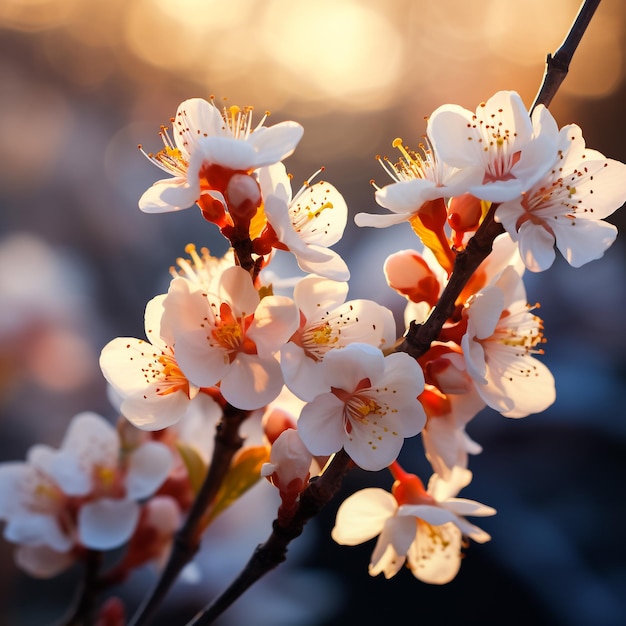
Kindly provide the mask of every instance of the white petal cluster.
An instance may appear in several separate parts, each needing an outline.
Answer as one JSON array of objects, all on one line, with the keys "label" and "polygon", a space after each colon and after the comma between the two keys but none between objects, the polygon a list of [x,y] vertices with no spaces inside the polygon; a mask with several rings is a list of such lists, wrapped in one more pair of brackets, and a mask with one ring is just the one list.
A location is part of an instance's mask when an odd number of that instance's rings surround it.
[{"label": "white petal cluster", "polygon": [[462,538],[468,537],[479,543],[487,542],[491,536],[466,520],[465,516],[489,516],[495,514],[494,509],[474,501],[455,497],[458,492],[471,481],[471,471],[456,467],[449,480],[445,481],[435,474],[429,482],[428,489],[416,499],[420,502],[400,504],[393,494],[379,488],[368,488],[357,492],[345,500],[339,508],[331,537],[338,543],[344,545],[357,545],[378,536],[369,567],[369,573],[373,576],[383,573],[387,579],[393,577],[406,563],[415,577],[425,582],[433,584],[445,584],[454,578],[460,567]]},{"label": "white petal cluster", "polygon": [[120,546],[129,540],[138,522],[140,513],[139,501],[151,496],[168,476],[172,463],[172,453],[163,443],[146,441],[122,457],[121,443],[116,429],[100,416],[93,413],[81,413],[74,418],[59,449],[38,445],[30,448],[26,461],[0,464],[0,519],[6,522],[4,533],[6,539],[19,545],[16,555],[17,563],[31,575],[43,577],[53,576],[72,564],[77,549],[109,550]]}]

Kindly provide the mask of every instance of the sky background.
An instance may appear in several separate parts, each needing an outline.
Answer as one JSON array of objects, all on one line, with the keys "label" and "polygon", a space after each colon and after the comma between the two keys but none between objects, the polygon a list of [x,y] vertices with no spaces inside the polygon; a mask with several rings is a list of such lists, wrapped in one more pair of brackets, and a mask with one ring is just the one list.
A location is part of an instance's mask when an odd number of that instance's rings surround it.
[{"label": "sky background", "polygon": [[[20,460],[34,442],[58,446],[72,415],[90,409],[115,419],[97,363],[101,347],[116,336],[142,337],[145,302],[168,288],[169,269],[189,241],[221,255],[227,244],[195,209],[174,214],[144,215],[136,200],[161,174],[136,148],[160,149],[158,131],[185,98],[214,96],[228,104],[253,105],[259,117],[269,109],[269,124],[293,118],[305,127],[303,140],[285,165],[298,182],[325,166],[324,177],[343,193],[351,213],[377,210],[370,181],[389,183],[374,156],[395,154],[390,144],[396,136],[415,147],[425,130],[424,118],[442,103],[456,103],[471,109],[500,89],[516,90],[530,107],[540,83],[546,54],[557,49],[578,10],[578,0],[320,0],[312,2],[297,0],[2,0],[0,12],[0,461]],[[426,586],[404,571],[391,581],[366,575],[372,544],[357,548],[334,546],[328,536],[339,501],[330,505],[294,548],[294,565],[255,591],[222,624],[330,626],[352,620],[371,625],[412,613],[415,619],[491,624],[617,624],[626,622],[626,551],[620,526],[625,514],[623,478],[626,474],[625,356],[626,248],[622,235],[602,259],[575,271],[559,260],[549,272],[525,277],[530,302],[539,301],[547,339],[545,360],[556,378],[557,403],[544,413],[515,421],[485,411],[467,429],[485,451],[469,461],[475,479],[463,494],[499,509],[481,524],[493,537],[491,544],[470,547],[457,580],[444,587]],[[603,0],[550,109],[560,125],[579,123],[589,147],[626,162],[626,10],[621,0]],[[274,503],[260,485],[253,505],[243,505],[215,529],[202,558],[205,583],[184,582],[165,605],[161,623],[183,623],[244,564],[252,547],[269,533]],[[385,285],[381,264],[390,252],[417,246],[408,224],[382,230],[356,228],[350,219],[344,239],[335,247],[351,267],[350,298],[368,297],[388,305],[401,320],[403,301]],[[44,583],[24,576],[13,566],[11,545],[0,543],[0,624],[39,626],[61,617],[71,599],[75,572]],[[344,484],[344,496],[363,486],[390,486],[390,476],[355,471]],[[132,607],[154,578],[144,571],[119,590]],[[406,445],[402,458],[408,468],[428,478],[418,438]],[[262,523],[249,519],[251,506],[267,513]],[[624,229],[626,218],[623,209],[608,220]]]}]

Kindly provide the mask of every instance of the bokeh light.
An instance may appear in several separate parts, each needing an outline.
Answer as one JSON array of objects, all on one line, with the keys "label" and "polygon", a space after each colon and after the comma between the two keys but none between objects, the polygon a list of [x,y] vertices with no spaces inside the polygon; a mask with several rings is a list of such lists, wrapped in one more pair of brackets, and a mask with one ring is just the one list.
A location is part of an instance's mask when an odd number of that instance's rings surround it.
[{"label": "bokeh light", "polygon": [[[324,165],[324,176],[344,193],[351,213],[377,210],[370,181],[388,182],[374,155],[392,153],[391,141],[398,136],[415,146],[425,129],[424,117],[446,101],[472,108],[500,89],[516,89],[529,106],[539,86],[547,53],[557,50],[578,9],[580,0],[188,0],[1,0],[0,9],[0,460],[19,459],[35,441],[57,445],[71,417],[81,410],[112,411],[97,364],[99,349],[114,336],[142,336],[145,302],[168,287],[168,269],[189,242],[223,253],[224,240],[192,210],[157,216],[141,214],[136,200],[162,174],[141,155],[136,144],[159,149],[158,131],[185,98],[201,96],[255,107],[255,120],[270,109],[270,124],[293,118],[306,128],[301,144],[285,164],[298,182]],[[366,577],[367,553],[328,547],[332,510],[327,513],[319,538],[311,527],[315,567],[341,571],[336,583],[344,614],[323,626],[349,622],[371,597],[361,624],[398,620],[409,596],[423,612],[415,618],[455,623],[470,602],[485,623],[534,624],[606,623],[626,608],[621,593],[626,586],[626,558],[619,530],[603,525],[626,514],[621,499],[626,433],[620,402],[626,368],[626,334],[620,326],[626,301],[626,250],[623,233],[602,261],[576,271],[562,267],[528,279],[529,299],[540,299],[548,338],[546,356],[557,380],[558,402],[553,411],[514,422],[487,418],[474,434],[486,451],[477,457],[473,497],[500,509],[492,524],[493,544],[470,552],[457,582],[445,589],[418,587],[407,577],[386,581]],[[602,0],[551,109],[560,125],[580,123],[589,146],[626,162],[626,125],[621,123],[626,96],[626,8],[623,0]],[[351,267],[350,297],[375,297],[401,317],[402,302],[387,289],[381,267],[387,253],[416,245],[411,229],[357,229],[350,220],[344,239],[335,247]],[[4,544],[0,572],[0,617],[21,626],[38,626],[65,612],[74,581],[42,586],[19,575]],[[178,599],[187,609],[205,601],[200,587],[186,586]],[[137,600],[149,582],[142,579],[129,596]],[[498,606],[497,597],[520,613],[517,618]],[[623,212],[610,217],[623,231],[626,221]],[[29,600],[35,593],[41,601],[39,610]],[[589,529],[601,524],[607,535]]]}]

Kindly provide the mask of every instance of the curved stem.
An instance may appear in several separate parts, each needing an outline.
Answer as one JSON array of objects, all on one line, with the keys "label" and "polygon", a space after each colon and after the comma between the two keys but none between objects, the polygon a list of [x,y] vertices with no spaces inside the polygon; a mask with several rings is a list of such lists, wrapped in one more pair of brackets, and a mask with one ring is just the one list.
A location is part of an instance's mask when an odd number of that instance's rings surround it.
[{"label": "curved stem", "polygon": [[542,104],[548,107],[568,72],[571,60],[601,0],[584,0],[572,26],[563,42],[554,55],[548,54],[546,60],[546,67],[541,87],[530,110],[531,114],[537,105]]},{"label": "curved stem", "polygon": [[272,533],[265,542],[257,547],[246,566],[232,583],[215,601],[204,609],[190,622],[187,626],[206,626],[212,623],[254,583],[285,560],[289,543],[301,534],[308,520],[317,515],[324,505],[330,501],[340,489],[343,478],[351,466],[351,459],[343,449],[336,454],[323,473],[309,484],[300,497],[296,511],[291,519],[281,524],[278,520],[274,520]]},{"label": "curved stem", "polygon": [[239,426],[248,417],[249,413],[226,404],[223,417],[217,428],[215,439],[215,446],[209,470],[184,524],[176,535],[168,561],[155,588],[140,607],[128,626],[142,626],[147,624],[182,570],[193,558],[199,549],[202,529],[201,524],[203,516],[215,497],[227,473],[235,453],[243,444],[243,440],[239,434]]}]

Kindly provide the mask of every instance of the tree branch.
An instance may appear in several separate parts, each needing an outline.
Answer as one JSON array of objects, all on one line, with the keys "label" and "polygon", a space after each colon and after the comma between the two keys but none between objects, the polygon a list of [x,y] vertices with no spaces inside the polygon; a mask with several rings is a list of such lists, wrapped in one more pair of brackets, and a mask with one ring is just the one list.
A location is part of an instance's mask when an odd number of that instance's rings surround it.
[{"label": "tree branch", "polygon": [[502,225],[494,220],[494,216],[497,205],[492,205],[483,222],[469,242],[465,249],[457,254],[450,279],[443,291],[437,304],[424,324],[419,325],[412,322],[402,342],[396,347],[396,351],[405,352],[417,359],[423,355],[430,347],[432,341],[436,340],[445,322],[453,313],[457,299],[469,279],[480,264],[491,252],[494,239],[500,234],[504,232]]},{"label": "tree branch", "polygon": [[292,519],[282,525],[274,519],[272,532],[266,542],[258,546],[246,566],[232,583],[215,601],[200,612],[187,626],[206,626],[212,623],[254,583],[285,560],[289,543],[301,534],[306,523],[320,511],[339,491],[344,477],[351,465],[351,459],[342,448],[334,457],[324,472],[309,484],[300,496],[297,509]]},{"label": "tree branch", "polygon": [[584,0],[580,8],[576,18],[565,39],[554,55],[548,53],[546,61],[546,67],[541,87],[530,110],[531,115],[536,106],[542,104],[548,107],[568,72],[571,60],[601,0]]},{"label": "tree branch", "polygon": [[149,623],[159,605],[185,565],[193,559],[199,548],[202,530],[200,526],[204,514],[214,499],[229,469],[233,457],[243,444],[243,440],[239,433],[239,427],[250,413],[227,404],[221,421],[218,425],[215,437],[215,447],[207,475],[184,524],[176,535],[168,561],[155,588],[140,607],[128,626],[143,626]]}]

